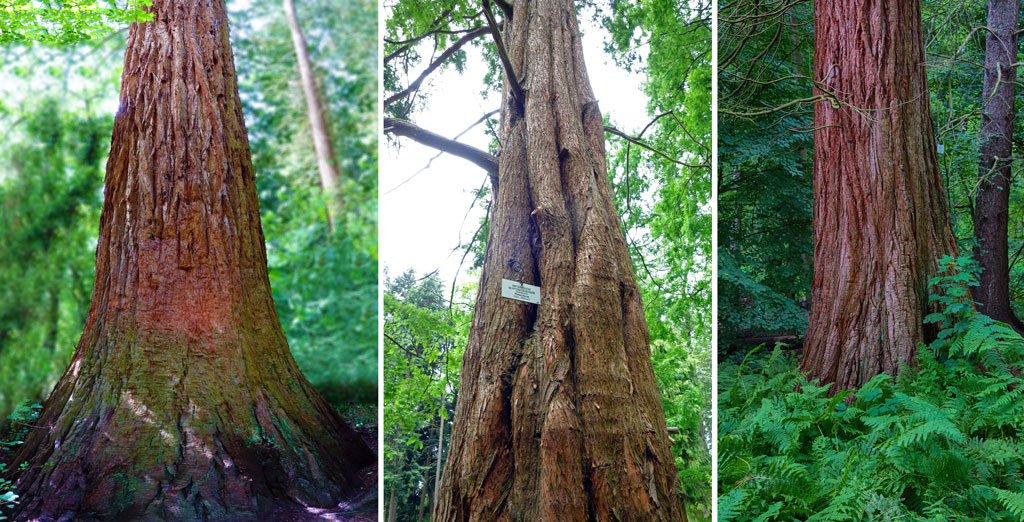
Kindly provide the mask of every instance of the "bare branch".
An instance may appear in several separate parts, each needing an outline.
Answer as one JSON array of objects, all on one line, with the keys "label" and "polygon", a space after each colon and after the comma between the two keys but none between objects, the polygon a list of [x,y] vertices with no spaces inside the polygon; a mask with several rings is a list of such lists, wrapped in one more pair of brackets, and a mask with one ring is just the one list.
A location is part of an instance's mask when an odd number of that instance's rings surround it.
[{"label": "bare branch", "polygon": [[385,118],[384,125],[384,132],[390,134],[409,138],[422,144],[467,160],[484,169],[495,184],[497,183],[498,167],[497,157],[484,151],[426,130],[410,122],[395,118]]},{"label": "bare branch", "polygon": [[654,148],[637,138],[623,132],[614,127],[608,126],[604,126],[604,131],[619,136],[631,143],[635,144],[652,152],[676,164],[693,168],[707,168],[710,166],[706,164],[689,164],[676,159],[661,151]]},{"label": "bare branch", "polygon": [[438,58],[431,62],[427,68],[405,89],[387,98],[384,102],[384,106],[387,107],[407,97],[418,89],[424,80],[457,51],[467,43],[489,32],[490,28],[486,26],[481,26],[468,32],[442,53]]},{"label": "bare branch", "polygon": [[512,89],[514,98],[518,104],[525,104],[525,99],[522,89],[516,76],[509,58],[502,41],[499,25],[495,20],[491,9],[489,0],[483,0],[483,11],[488,23],[494,41],[506,75]]}]

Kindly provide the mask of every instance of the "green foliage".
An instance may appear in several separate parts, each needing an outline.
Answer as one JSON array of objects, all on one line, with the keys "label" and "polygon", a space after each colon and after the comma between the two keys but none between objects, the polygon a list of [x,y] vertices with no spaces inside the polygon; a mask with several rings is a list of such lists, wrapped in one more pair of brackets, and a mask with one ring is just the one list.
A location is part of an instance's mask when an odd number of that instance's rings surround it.
[{"label": "green foliage", "polygon": [[812,270],[811,203],[812,105],[790,102],[812,96],[810,77],[813,53],[812,6],[810,2],[732,0],[722,4],[719,22],[719,123],[718,274],[720,343],[737,338],[774,333],[803,333],[807,326],[807,303]]},{"label": "green foliage", "polygon": [[326,219],[326,198],[321,190],[307,114],[291,38],[280,3],[254,3],[230,15],[239,82],[260,197],[262,223],[267,241],[268,265],[276,308],[298,365],[314,386],[334,405],[366,418],[364,405],[377,403],[377,287],[376,16],[375,3],[369,0],[304,0],[296,2],[297,16],[305,35],[317,85],[328,112],[327,119],[341,180],[340,191],[345,203],[345,214],[335,217],[335,232],[330,232]]},{"label": "green foliage", "polygon": [[7,415],[18,401],[43,397],[67,363],[81,330],[92,288],[95,237],[101,196],[102,166],[109,140],[111,117],[66,110],[60,99],[45,97],[26,107],[21,116],[22,125],[16,138],[6,144],[10,159],[0,178],[0,255],[6,265],[0,271],[0,366],[3,376],[0,380],[0,414]]},{"label": "green foliage", "polygon": [[153,19],[153,15],[144,9],[152,5],[152,0],[105,0],[101,2],[97,0],[0,0],[0,44],[7,44],[33,41],[67,45],[105,36],[117,26],[134,22],[145,22]]},{"label": "green foliage", "polygon": [[[16,503],[19,496],[13,492],[14,486],[13,482],[6,479],[0,478],[0,521],[9,519],[3,515],[4,508],[11,504]],[[5,471],[5,465],[0,462],[0,476],[2,476]]]},{"label": "green foliage", "polygon": [[645,313],[651,337],[651,356],[668,425],[681,429],[672,446],[680,481],[679,493],[690,520],[711,520],[711,325],[711,146],[711,3],[659,0],[647,2],[611,1],[608,6],[597,6],[595,14],[610,34],[605,48],[622,68],[644,72],[650,125],[635,132],[649,145],[682,161],[684,166],[632,145],[609,139],[609,173],[645,307]]},{"label": "green foliage", "polygon": [[[385,99],[403,90],[414,81],[427,66],[468,31],[486,23],[478,2],[463,0],[440,0],[430,2],[408,1],[392,2],[386,6],[385,33],[383,37],[384,66],[383,77]],[[418,93],[385,107],[386,115],[401,118],[408,118],[426,101],[426,97]],[[441,65],[441,69],[452,68],[462,73],[466,63],[466,47],[456,51]],[[500,88],[500,75],[494,75],[487,84]],[[497,54],[491,56],[492,72],[496,72]],[[489,40],[478,38],[469,45],[478,46]]]},{"label": "green foliage", "polygon": [[1024,339],[1007,326],[977,314],[967,303],[966,286],[973,282],[973,272],[965,267],[969,259],[940,259],[944,271],[932,281],[933,301],[941,304],[942,312],[927,319],[941,328],[938,340],[919,347],[915,367],[905,369],[896,380],[885,374],[878,375],[857,391],[840,391],[830,396],[830,386],[809,382],[780,344],[769,356],[753,351],[741,360],[723,361],[719,368],[719,521],[772,520],[959,520],[1002,521],[1021,520],[1024,495],[1024,447],[1018,438],[1024,423],[1023,380],[1019,376],[1024,368]]},{"label": "green foliage", "polygon": [[8,447],[15,446],[22,444],[34,425],[42,409],[42,404],[25,401],[17,406],[14,410],[7,418],[11,424],[11,428],[7,434],[6,440],[0,443]]},{"label": "green foliage", "polygon": [[[434,273],[418,279],[411,270],[393,279],[388,277],[385,282],[384,317],[384,476],[386,490],[395,492],[400,519],[414,519],[421,506],[433,492],[433,478],[436,471],[438,447],[446,448],[458,389],[460,367],[470,325],[470,304],[475,297],[475,285],[461,288],[449,311],[450,294]],[[444,440],[439,436],[443,424]]]},{"label": "green foliage", "polygon": [[[0,441],[0,456],[4,450],[12,450],[23,443],[25,438],[38,418],[43,406],[37,403],[24,402],[16,407],[15,410],[6,418],[12,423],[12,428],[8,433],[5,441]],[[16,503],[19,497],[14,491],[14,485],[13,481],[3,478],[6,465],[0,461],[0,520],[8,519],[3,514],[4,509],[7,505]],[[20,469],[24,469],[25,463],[23,463]]]}]

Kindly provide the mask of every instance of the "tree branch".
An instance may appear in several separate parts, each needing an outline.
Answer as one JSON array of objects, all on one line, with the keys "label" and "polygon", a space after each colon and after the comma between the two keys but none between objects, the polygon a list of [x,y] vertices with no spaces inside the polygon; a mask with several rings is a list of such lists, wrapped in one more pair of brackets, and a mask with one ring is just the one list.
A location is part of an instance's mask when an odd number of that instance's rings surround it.
[{"label": "tree branch", "polygon": [[487,21],[507,78],[513,91],[513,95],[517,103],[521,105],[525,103],[525,98],[521,87],[515,74],[511,63],[503,43],[499,27],[491,11],[489,0],[483,0],[483,11]]},{"label": "tree branch", "polygon": [[438,58],[431,62],[427,68],[405,89],[387,98],[384,102],[384,106],[387,107],[407,97],[419,88],[423,81],[447,60],[453,54],[467,43],[489,32],[491,28],[487,26],[481,26],[468,32],[442,53]]},{"label": "tree branch", "polygon": [[648,145],[637,138],[629,135],[611,126],[604,126],[604,130],[609,133],[619,136],[628,141],[652,152],[676,164],[692,168],[707,168],[708,164],[688,164],[673,158],[667,154]]},{"label": "tree branch", "polygon": [[410,122],[395,118],[385,118],[384,125],[384,132],[398,136],[406,137],[422,144],[467,160],[484,169],[495,183],[497,183],[498,165],[497,157],[477,148],[444,137],[417,126]]}]

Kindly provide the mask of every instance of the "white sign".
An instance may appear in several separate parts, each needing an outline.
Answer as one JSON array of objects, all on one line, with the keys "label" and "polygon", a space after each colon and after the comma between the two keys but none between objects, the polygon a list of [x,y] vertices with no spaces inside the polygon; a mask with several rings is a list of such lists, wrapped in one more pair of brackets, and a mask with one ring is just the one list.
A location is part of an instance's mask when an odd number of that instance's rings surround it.
[{"label": "white sign", "polygon": [[940,154],[944,153],[945,148],[944,145],[945,144],[938,144],[937,147],[937,153],[941,153]]},{"label": "white sign", "polygon": [[540,304],[540,287],[522,283],[506,279],[502,279],[502,297],[536,304]]}]

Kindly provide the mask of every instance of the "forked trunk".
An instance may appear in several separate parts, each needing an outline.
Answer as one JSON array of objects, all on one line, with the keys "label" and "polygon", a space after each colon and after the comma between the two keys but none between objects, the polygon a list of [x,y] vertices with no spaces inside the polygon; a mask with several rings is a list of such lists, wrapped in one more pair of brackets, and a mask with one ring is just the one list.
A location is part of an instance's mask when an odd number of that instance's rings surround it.
[{"label": "forked trunk", "polygon": [[16,520],[256,520],[274,498],[322,506],[332,505],[358,484],[357,469],[373,460],[372,452],[310,386],[291,356],[272,302],[254,176],[237,88],[223,0],[155,0],[153,21],[131,26],[107,171],[97,253],[95,286],[84,331],[69,367],[46,402],[36,428],[15,455],[12,467],[28,466],[17,478]]},{"label": "forked trunk", "polygon": [[931,339],[922,322],[928,311],[928,282],[937,272],[937,258],[957,253],[936,152],[927,86],[919,1],[859,0],[838,2],[819,0],[815,2],[815,78],[822,88],[816,93],[834,95],[836,99],[816,102],[814,124],[814,254],[813,303],[801,367],[814,378],[837,383],[832,391],[857,387],[882,371],[894,376],[903,364],[912,363],[916,346]]},{"label": "forked trunk", "polygon": [[982,269],[978,286],[971,290],[979,311],[997,320],[1010,324],[1024,334],[1024,323],[1018,320],[1011,309],[1009,296],[1008,221],[1016,81],[1017,34],[1019,15],[1019,0],[990,0],[988,11],[988,30],[986,34],[985,72],[980,140],[979,188],[974,215],[974,230],[978,243],[973,252]]},{"label": "forked trunk", "polygon": [[[571,0],[515,0],[513,16],[505,21],[504,39],[515,74],[525,91],[525,100],[515,100],[506,77],[500,134],[501,152],[485,261],[462,371],[449,452],[432,521],[583,520],[630,520],[675,521],[681,519],[676,490],[677,475],[649,352],[649,339],[642,306],[606,170],[602,119],[588,81],[574,6]],[[539,306],[502,297],[502,279],[518,280],[522,265],[522,283],[541,286]]]}]

